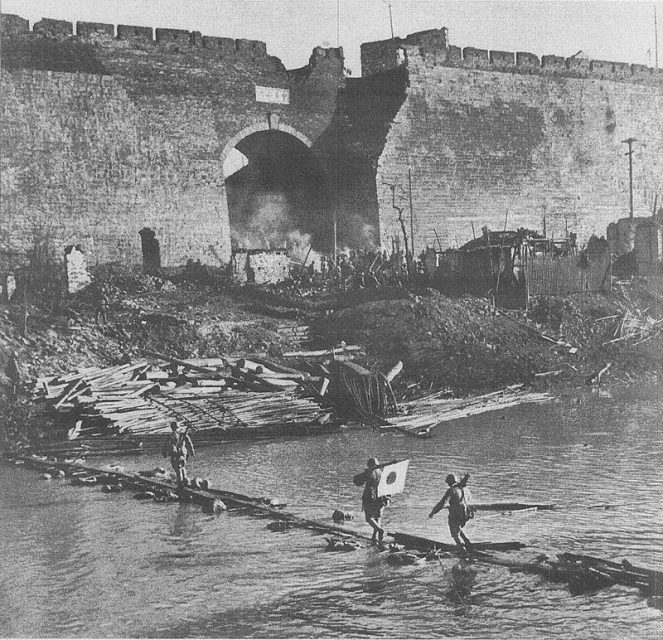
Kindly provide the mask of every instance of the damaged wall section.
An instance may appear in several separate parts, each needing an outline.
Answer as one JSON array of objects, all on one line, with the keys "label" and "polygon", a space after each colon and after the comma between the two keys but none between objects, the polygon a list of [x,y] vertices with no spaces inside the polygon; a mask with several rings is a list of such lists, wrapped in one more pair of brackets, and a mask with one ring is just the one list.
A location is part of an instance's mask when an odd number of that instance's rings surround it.
[{"label": "damaged wall section", "polygon": [[407,76],[407,97],[388,125],[386,140],[375,164],[381,246],[390,249],[395,241],[402,243],[402,233],[391,194],[396,190],[396,205],[403,209],[409,234],[411,217],[417,256],[427,247],[457,247],[472,238],[472,227],[503,228],[507,211],[509,228],[547,229],[547,235],[562,239],[568,231],[576,233],[582,245],[594,233],[602,234],[608,223],[629,212],[628,164],[623,156],[625,138],[634,137],[641,141],[634,158],[634,184],[636,215],[648,215],[656,193],[663,192],[663,72],[636,65],[536,56],[522,52],[514,53],[449,46],[444,28],[362,45],[362,68],[372,79],[402,70]]},{"label": "damaged wall section", "polygon": [[231,276],[234,284],[276,284],[287,280],[290,276],[290,260],[285,250],[273,250],[269,251],[259,250],[239,250],[233,252],[231,262]]}]

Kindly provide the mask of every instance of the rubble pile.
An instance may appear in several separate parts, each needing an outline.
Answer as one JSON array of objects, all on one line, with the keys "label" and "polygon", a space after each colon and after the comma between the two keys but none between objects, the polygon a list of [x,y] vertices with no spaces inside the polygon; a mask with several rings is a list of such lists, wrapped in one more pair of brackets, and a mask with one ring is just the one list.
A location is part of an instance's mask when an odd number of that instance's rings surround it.
[{"label": "rubble pile", "polygon": [[285,250],[238,250],[233,252],[231,263],[232,280],[236,284],[242,284],[249,283],[259,285],[281,283],[290,278],[290,259]]},{"label": "rubble pile", "polygon": [[396,359],[404,361],[404,374],[393,388],[400,399],[414,399],[434,391],[445,390],[451,395],[460,396],[492,392],[514,384],[537,385],[550,382],[552,372],[557,382],[575,386],[585,386],[588,373],[600,369],[609,361],[622,364],[613,368],[610,375],[628,381],[630,376],[658,370],[661,365],[661,347],[658,323],[647,325],[651,340],[640,346],[635,338],[614,343],[615,330],[629,308],[633,314],[636,304],[622,295],[584,294],[562,298],[547,297],[536,300],[529,311],[495,309],[488,301],[473,297],[449,298],[431,289],[418,295],[410,294],[402,298],[361,302],[319,317],[311,323],[312,331],[331,342],[342,337],[365,346],[368,366],[383,369]]}]

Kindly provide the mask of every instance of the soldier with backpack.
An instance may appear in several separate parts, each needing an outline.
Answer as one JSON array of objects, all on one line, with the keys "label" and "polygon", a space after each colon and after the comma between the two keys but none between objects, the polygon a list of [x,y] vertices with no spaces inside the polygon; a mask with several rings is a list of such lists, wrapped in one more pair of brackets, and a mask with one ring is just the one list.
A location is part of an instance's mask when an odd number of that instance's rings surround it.
[{"label": "soldier with backpack", "polygon": [[178,487],[186,486],[189,482],[186,470],[186,462],[189,456],[193,457],[195,453],[192,441],[186,429],[180,429],[177,421],[171,422],[171,432],[164,446],[163,453],[163,457],[170,457],[171,464],[176,474]]},{"label": "soldier with backpack", "polygon": [[353,481],[356,486],[364,485],[364,489],[362,497],[362,509],[364,512],[366,522],[373,528],[373,533],[371,541],[375,544],[382,541],[384,537],[384,530],[381,526],[380,521],[384,507],[388,504],[388,499],[386,496],[378,497],[378,488],[382,474],[379,462],[376,458],[370,458],[367,462],[367,468],[362,472],[357,474],[353,477]]},{"label": "soldier with backpack", "polygon": [[462,530],[467,521],[474,516],[474,511],[468,501],[468,493],[465,489],[470,476],[468,472],[460,481],[455,474],[449,474],[446,478],[446,482],[449,487],[442,498],[433,508],[428,518],[431,518],[444,507],[447,501],[449,502],[449,511],[448,522],[451,535],[462,552],[466,552],[472,549],[471,543]]}]

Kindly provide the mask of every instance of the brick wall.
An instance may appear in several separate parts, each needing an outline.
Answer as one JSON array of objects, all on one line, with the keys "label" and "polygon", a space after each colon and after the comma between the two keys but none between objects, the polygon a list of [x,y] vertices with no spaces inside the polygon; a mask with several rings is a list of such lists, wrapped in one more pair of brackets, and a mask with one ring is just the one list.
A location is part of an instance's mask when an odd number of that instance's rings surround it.
[{"label": "brick wall", "polygon": [[376,184],[380,215],[380,235],[383,246],[391,247],[391,238],[402,236],[392,204],[391,183],[400,185],[400,205],[404,207],[410,233],[408,168],[411,172],[416,254],[437,243],[438,236],[443,247],[459,245],[472,238],[472,223],[477,234],[484,224],[495,231],[503,228],[508,211],[508,228],[526,227],[541,230],[545,214],[548,235],[563,236],[566,227],[584,243],[592,233],[605,236],[607,223],[628,214],[628,164],[621,141],[630,136],[637,138],[634,157],[635,215],[648,215],[656,192],[663,195],[663,92],[661,86],[599,78],[513,73],[451,66],[415,47],[407,47],[408,90],[405,101],[394,119],[377,167]]},{"label": "brick wall", "polygon": [[[182,264],[191,259],[214,265],[229,261],[231,248],[222,161],[243,133],[276,126],[314,143],[330,122],[343,76],[343,50],[317,48],[306,67],[288,73],[278,59],[267,55],[265,43],[204,37],[199,34],[157,28],[155,41],[152,29],[118,25],[115,39],[113,26],[79,22],[74,33],[73,24],[43,20],[29,32],[26,22],[15,16],[2,16],[2,96],[0,134],[2,153],[2,213],[0,220],[0,254],[5,262],[25,253],[36,234],[47,234],[60,257],[68,244],[81,245],[93,262],[141,263],[140,228],[155,230],[163,266]],[[256,85],[290,90],[290,104],[256,102]]]}]

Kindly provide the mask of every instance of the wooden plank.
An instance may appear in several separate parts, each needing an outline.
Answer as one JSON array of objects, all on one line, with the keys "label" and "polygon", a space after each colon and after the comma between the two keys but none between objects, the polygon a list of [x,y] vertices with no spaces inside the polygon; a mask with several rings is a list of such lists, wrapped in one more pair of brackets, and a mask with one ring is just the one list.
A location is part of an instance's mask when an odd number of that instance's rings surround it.
[{"label": "wooden plank", "polygon": [[473,504],[472,507],[477,511],[516,511],[525,509],[548,510],[553,510],[556,506],[553,504],[538,504],[516,503],[482,503],[478,504]]},{"label": "wooden plank", "polygon": [[[458,548],[456,544],[449,544],[421,537],[399,532],[386,534],[395,539],[395,543],[401,544],[409,548],[425,550],[431,550],[456,551]],[[489,550],[500,551],[505,551],[518,550],[527,546],[522,543],[514,541],[508,542],[482,542],[472,543],[472,549],[479,551]]]},{"label": "wooden plank", "polygon": [[194,364],[185,360],[180,360],[180,359],[164,355],[154,351],[146,350],[145,353],[153,357],[194,370],[199,371],[213,375],[218,375],[219,372],[215,369],[209,367],[205,367]]}]

